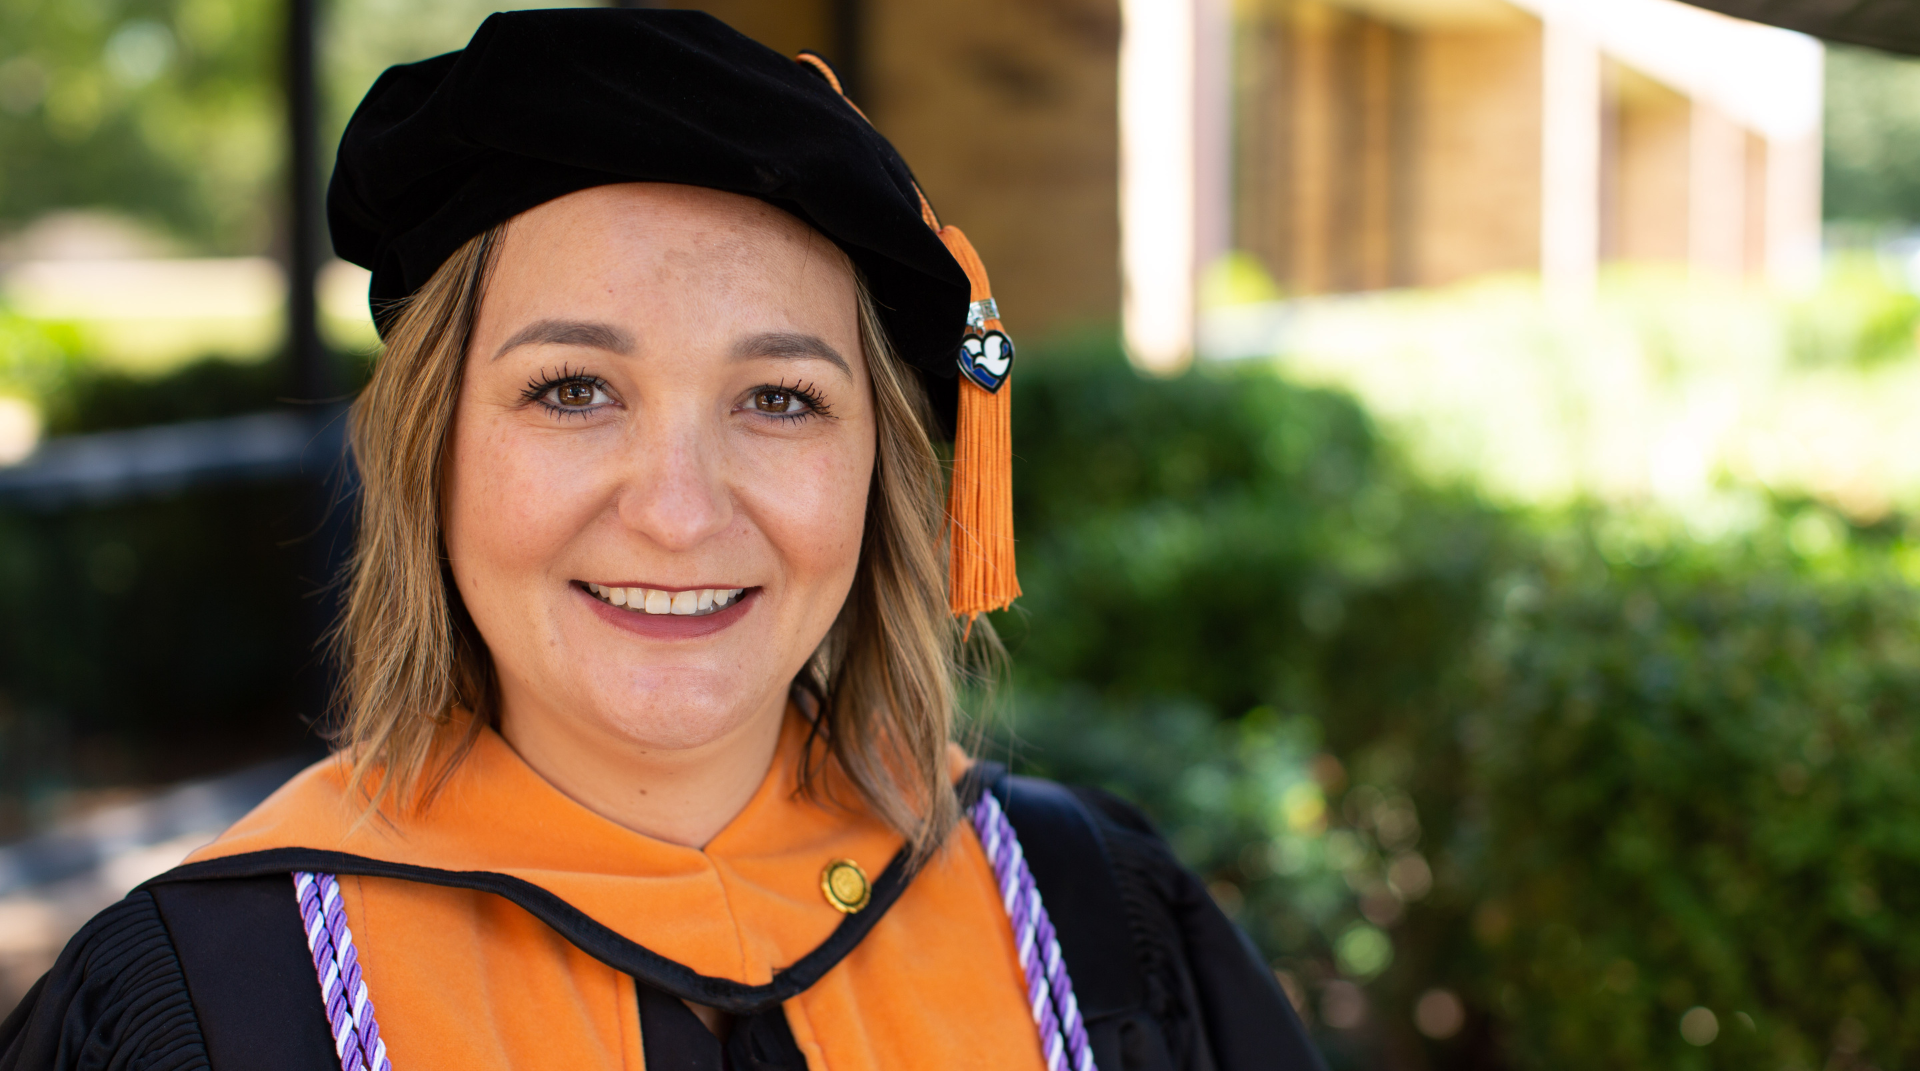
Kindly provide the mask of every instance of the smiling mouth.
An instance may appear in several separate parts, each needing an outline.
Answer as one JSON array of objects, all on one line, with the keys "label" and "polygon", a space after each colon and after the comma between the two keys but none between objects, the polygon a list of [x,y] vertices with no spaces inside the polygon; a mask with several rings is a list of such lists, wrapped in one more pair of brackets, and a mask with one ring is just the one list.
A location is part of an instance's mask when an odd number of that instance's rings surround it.
[{"label": "smiling mouth", "polygon": [[676,592],[642,587],[613,587],[585,582],[584,588],[599,600],[631,612],[649,615],[699,617],[721,612],[739,600],[746,588],[716,588],[691,589]]}]

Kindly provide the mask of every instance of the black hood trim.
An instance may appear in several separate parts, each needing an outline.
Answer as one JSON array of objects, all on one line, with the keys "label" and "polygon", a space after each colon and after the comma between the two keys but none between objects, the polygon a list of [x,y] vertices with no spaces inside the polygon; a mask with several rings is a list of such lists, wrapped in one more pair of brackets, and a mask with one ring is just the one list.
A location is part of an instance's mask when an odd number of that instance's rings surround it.
[{"label": "black hood trim", "polygon": [[873,884],[871,901],[865,909],[847,916],[824,942],[760,987],[704,975],[620,935],[548,890],[519,878],[490,871],[455,871],[373,859],[348,853],[304,848],[280,848],[242,854],[184,865],[147,881],[139,889],[178,883],[250,878],[300,871],[397,879],[495,894],[517,904],[595,959],[671,995],[738,1015],[751,1015],[771,1009],[807,990],[852,951],[883,917],[914,877],[908,849],[898,852]]}]

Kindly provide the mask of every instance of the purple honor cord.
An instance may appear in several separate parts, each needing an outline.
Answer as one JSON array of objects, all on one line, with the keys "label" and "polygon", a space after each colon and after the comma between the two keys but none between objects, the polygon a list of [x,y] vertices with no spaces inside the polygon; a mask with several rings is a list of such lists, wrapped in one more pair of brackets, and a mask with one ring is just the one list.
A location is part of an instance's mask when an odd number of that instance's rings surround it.
[{"label": "purple honor cord", "polygon": [[342,1071],[392,1071],[368,991],[362,976],[338,883],[333,874],[296,872],[293,877],[301,915]]},{"label": "purple honor cord", "polygon": [[[969,814],[994,874],[1012,927],[1029,997],[1029,1009],[1035,1021],[1048,1071],[1096,1071],[1082,1018],[1056,934],[1010,822],[993,794],[984,792]],[[337,880],[333,874],[297,872],[293,875],[296,895],[342,1071],[393,1071],[362,974]]]},{"label": "purple honor cord", "polygon": [[969,814],[1000,888],[1003,905],[1012,924],[1020,961],[1026,976],[1030,1009],[1038,1030],[1048,1071],[1096,1071],[1082,1018],[1056,934],[1024,856],[1024,852],[1005,813],[991,792],[984,792]]}]

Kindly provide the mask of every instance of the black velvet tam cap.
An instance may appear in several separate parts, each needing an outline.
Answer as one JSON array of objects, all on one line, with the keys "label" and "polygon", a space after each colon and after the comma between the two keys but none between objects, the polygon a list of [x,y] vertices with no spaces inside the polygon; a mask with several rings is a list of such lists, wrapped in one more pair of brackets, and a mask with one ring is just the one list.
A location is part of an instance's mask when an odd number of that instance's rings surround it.
[{"label": "black velvet tam cap", "polygon": [[393,303],[415,292],[462,243],[523,211],[579,189],[620,182],[657,181],[701,186],[757,197],[795,215],[840,245],[863,274],[898,353],[950,397],[956,350],[966,329],[970,293],[967,275],[925,221],[910,172],[895,150],[816,71],[760,45],[703,12],[593,8],[496,13],[486,20],[463,51],[388,69],[374,85],[346,128],[328,196],[329,225],[338,255],[373,271],[370,298],[378,323]]}]

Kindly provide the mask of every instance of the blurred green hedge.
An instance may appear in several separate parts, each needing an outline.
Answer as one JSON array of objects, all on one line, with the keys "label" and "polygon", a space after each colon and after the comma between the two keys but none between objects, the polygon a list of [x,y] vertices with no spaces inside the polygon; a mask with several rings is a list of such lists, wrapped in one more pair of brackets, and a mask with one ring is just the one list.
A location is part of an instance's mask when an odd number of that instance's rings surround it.
[{"label": "blurred green hedge", "polygon": [[1898,519],[1860,529],[1810,503],[1773,502],[1763,524],[1717,545],[1694,545],[1655,515],[1593,507],[1544,517],[1490,508],[1464,489],[1424,487],[1351,399],[1291,385],[1264,364],[1208,366],[1166,382],[1137,378],[1107,340],[1089,339],[1028,356],[1015,398],[1023,602],[995,621],[1014,652],[1015,678],[993,747],[1038,773],[1105,785],[1142,803],[1270,955],[1338,1067],[1896,1067],[1920,1062],[1920,937],[1900,922],[1920,910],[1920,762],[1911,713],[1920,697],[1920,613],[1906,571],[1918,556]]}]

